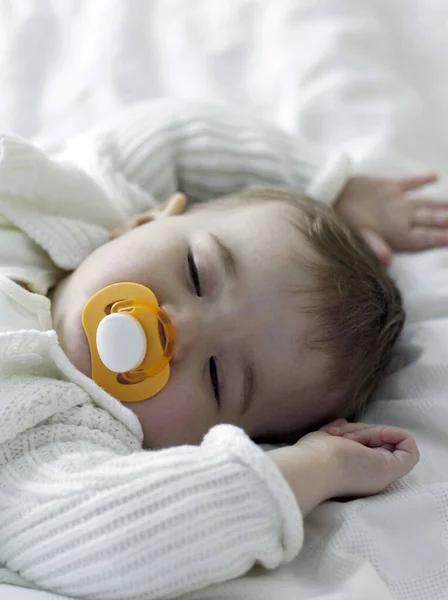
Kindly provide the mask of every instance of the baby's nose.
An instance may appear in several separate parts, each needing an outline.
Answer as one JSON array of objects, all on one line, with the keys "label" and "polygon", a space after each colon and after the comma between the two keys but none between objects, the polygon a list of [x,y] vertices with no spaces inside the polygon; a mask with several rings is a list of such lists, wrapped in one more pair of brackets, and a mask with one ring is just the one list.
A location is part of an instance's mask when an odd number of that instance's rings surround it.
[{"label": "baby's nose", "polygon": [[172,362],[179,362],[185,359],[194,347],[200,343],[201,337],[201,319],[199,313],[187,308],[181,309],[166,304],[162,308],[166,311],[175,329],[176,338]]}]

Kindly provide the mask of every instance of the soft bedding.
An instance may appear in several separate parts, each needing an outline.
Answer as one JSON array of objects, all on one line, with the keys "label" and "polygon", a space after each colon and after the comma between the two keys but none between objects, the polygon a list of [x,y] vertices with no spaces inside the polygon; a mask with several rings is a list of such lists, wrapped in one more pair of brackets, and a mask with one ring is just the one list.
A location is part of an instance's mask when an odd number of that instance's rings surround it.
[{"label": "soft bedding", "polygon": [[[444,0],[416,2],[405,0],[229,0],[94,0],[1,0],[0,5],[0,128],[50,143],[71,135],[132,101],[167,95],[213,99],[252,107],[254,111],[329,148],[345,146],[355,159],[358,171],[389,174],[411,174],[433,168],[442,175],[441,185],[431,192],[448,195],[448,129],[445,116],[448,96],[448,6]],[[392,267],[403,289],[410,319],[397,356],[397,371],[386,380],[366,415],[368,421],[409,428],[419,442],[422,458],[415,471],[382,496],[350,502],[329,502],[315,511],[307,524],[305,548],[295,562],[271,573],[257,568],[241,579],[193,594],[195,599],[262,600],[435,600],[448,598],[448,249],[398,257]],[[54,595],[0,585],[1,600],[55,600]]]}]

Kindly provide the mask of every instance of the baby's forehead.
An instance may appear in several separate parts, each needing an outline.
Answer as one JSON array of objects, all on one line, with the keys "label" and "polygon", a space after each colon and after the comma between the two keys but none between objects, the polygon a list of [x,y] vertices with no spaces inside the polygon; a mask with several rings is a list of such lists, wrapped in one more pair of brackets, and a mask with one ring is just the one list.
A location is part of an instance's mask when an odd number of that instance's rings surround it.
[{"label": "baby's forehead", "polygon": [[266,202],[264,203],[250,205],[241,210],[239,217],[237,210],[235,218],[242,218],[244,209],[246,213],[246,221],[251,225],[246,230],[247,237],[254,244],[259,244],[268,250],[269,259],[275,267],[281,269],[280,273],[287,277],[289,283],[294,285],[294,281],[302,286],[306,283],[311,285],[313,281],[310,267],[320,261],[306,233],[303,217],[299,208],[293,208],[288,204],[280,202]]},{"label": "baby's forehead", "polygon": [[191,217],[203,226],[208,226],[208,220],[216,222],[222,230],[229,230],[237,233],[244,238],[255,241],[273,242],[273,254],[279,255],[283,251],[287,250],[295,256],[305,253],[310,257],[312,253],[311,245],[306,236],[304,224],[304,216],[299,205],[295,206],[280,200],[257,200],[253,198],[246,200],[236,197],[227,197],[198,205],[194,205],[191,210]]}]

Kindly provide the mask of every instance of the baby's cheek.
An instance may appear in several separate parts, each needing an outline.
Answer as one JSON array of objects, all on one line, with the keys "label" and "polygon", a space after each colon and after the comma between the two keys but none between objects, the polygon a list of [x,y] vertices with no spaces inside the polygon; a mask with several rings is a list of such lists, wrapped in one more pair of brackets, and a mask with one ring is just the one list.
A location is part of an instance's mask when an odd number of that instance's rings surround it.
[{"label": "baby's cheek", "polygon": [[203,397],[193,387],[171,378],[163,390],[151,399],[138,403],[126,404],[138,417],[144,431],[144,446],[148,448],[157,448],[174,446],[186,444],[199,444],[205,434],[216,422],[216,418],[207,407]]},{"label": "baby's cheek", "polygon": [[85,375],[91,378],[91,362],[88,341],[81,324],[81,318],[76,314],[69,314],[61,327],[56,327],[59,343],[62,349],[75,367]]}]

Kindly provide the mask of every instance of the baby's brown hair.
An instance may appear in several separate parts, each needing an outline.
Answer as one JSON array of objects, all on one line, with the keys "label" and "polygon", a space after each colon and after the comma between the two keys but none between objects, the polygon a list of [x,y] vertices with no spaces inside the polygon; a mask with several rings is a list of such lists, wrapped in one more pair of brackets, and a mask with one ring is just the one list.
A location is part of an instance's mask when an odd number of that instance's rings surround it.
[{"label": "baby's brown hair", "polygon": [[[321,349],[328,357],[328,372],[317,395],[329,399],[339,407],[337,416],[352,418],[363,409],[388,370],[393,354],[395,343],[403,328],[405,315],[400,292],[385,268],[373,254],[360,236],[339,218],[333,209],[311,199],[297,191],[283,188],[264,188],[252,187],[234,196],[235,200],[246,203],[271,202],[286,203],[297,211],[297,218],[293,217],[293,225],[309,242],[316,259],[307,260],[305,266],[313,276],[314,283],[313,298],[318,298],[309,307],[310,314],[317,316],[320,326],[316,335],[309,343],[315,348]],[[301,265],[304,259],[300,257]]]}]

